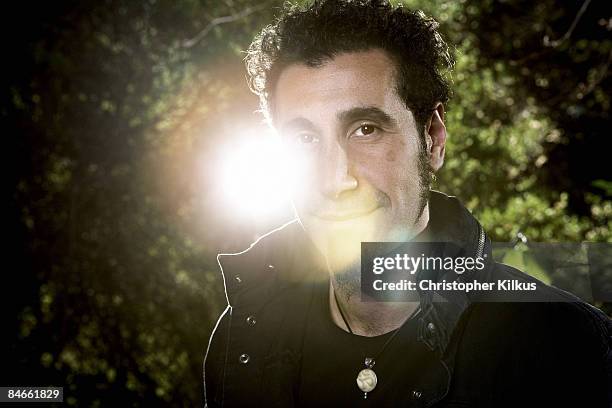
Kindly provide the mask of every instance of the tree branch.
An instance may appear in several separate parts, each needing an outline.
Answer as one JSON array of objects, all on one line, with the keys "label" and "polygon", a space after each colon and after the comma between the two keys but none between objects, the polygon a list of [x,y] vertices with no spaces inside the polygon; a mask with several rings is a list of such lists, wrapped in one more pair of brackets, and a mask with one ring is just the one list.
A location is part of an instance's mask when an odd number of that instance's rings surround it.
[{"label": "tree branch", "polygon": [[246,17],[251,14],[262,9],[265,5],[260,5],[256,7],[248,7],[238,13],[232,15],[217,17],[210,21],[208,25],[201,30],[200,32],[190,39],[184,40],[181,46],[185,48],[190,48],[197,44],[209,34],[209,32],[217,26],[224,24],[231,23]]},{"label": "tree branch", "polygon": [[586,10],[591,1],[592,0],[585,0],[582,5],[569,28],[565,34],[559,39],[550,41],[548,35],[544,36],[543,41],[544,46],[549,47],[553,47],[553,48],[557,47],[561,44],[569,39],[577,25],[582,16]]}]

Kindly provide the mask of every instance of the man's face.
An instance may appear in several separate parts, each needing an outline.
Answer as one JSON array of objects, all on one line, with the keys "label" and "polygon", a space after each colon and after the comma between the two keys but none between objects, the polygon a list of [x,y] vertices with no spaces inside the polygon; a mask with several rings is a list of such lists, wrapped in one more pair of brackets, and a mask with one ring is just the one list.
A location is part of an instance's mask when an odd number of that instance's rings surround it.
[{"label": "man's face", "polygon": [[275,125],[289,152],[292,162],[299,165],[300,176],[292,187],[294,206],[303,225],[317,247],[325,256],[336,258],[333,263],[345,264],[357,260],[361,241],[401,241],[411,238],[422,229],[422,187],[419,171],[419,157],[422,153],[414,118],[396,93],[394,64],[384,51],[376,49],[362,52],[344,53],[318,67],[310,67],[300,64],[290,65],[282,71],[276,85],[273,112]]}]

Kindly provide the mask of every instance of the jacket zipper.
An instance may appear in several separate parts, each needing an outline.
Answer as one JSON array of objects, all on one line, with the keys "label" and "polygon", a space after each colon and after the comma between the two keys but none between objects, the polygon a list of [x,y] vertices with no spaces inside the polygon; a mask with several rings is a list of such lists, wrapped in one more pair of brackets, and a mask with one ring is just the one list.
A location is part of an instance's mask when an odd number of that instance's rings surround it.
[{"label": "jacket zipper", "polygon": [[483,229],[481,225],[479,223],[478,225],[479,235],[477,248],[476,255],[477,258],[482,258],[483,256],[484,249],[485,243],[485,234]]}]

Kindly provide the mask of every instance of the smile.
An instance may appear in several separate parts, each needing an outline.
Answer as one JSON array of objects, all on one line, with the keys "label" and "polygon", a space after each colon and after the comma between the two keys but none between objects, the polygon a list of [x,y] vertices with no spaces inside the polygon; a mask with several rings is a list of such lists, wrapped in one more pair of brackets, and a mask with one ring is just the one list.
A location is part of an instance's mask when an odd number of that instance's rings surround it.
[{"label": "smile", "polygon": [[314,214],[314,216],[320,219],[327,221],[333,221],[335,222],[346,221],[363,217],[367,216],[371,214],[376,211],[379,207],[369,210],[365,211],[345,212],[334,213],[330,212],[328,213],[324,213]]}]

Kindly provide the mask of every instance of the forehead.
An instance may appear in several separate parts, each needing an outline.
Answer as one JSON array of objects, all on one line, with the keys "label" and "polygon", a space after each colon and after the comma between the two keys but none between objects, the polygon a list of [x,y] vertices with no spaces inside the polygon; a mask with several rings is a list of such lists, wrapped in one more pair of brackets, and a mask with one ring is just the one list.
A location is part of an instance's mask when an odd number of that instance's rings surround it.
[{"label": "forehead", "polygon": [[274,116],[281,121],[297,116],[321,116],[324,112],[331,113],[340,110],[350,109],[356,106],[375,106],[382,109],[397,104],[398,98],[395,91],[395,64],[384,50],[372,50],[340,54],[321,65],[316,67],[310,67],[304,64],[294,64],[287,67],[281,72],[275,87],[274,110]]}]

